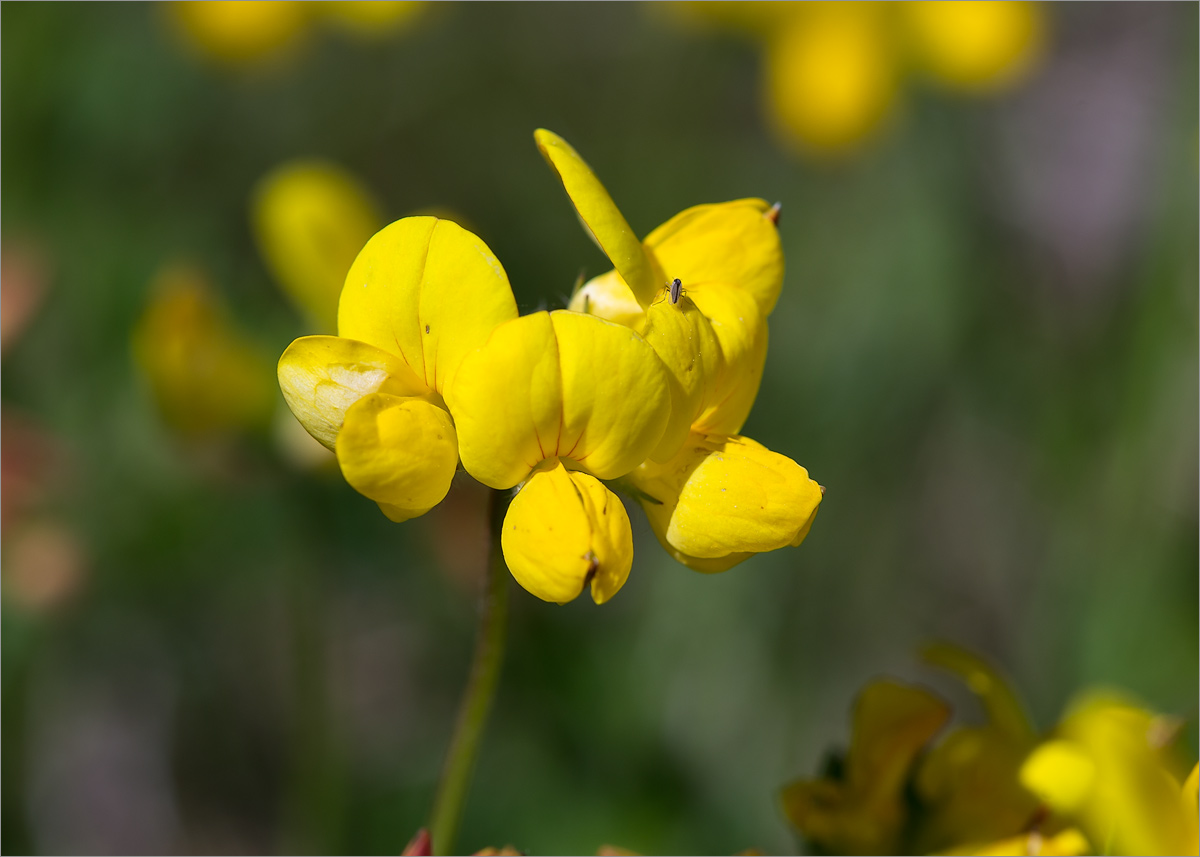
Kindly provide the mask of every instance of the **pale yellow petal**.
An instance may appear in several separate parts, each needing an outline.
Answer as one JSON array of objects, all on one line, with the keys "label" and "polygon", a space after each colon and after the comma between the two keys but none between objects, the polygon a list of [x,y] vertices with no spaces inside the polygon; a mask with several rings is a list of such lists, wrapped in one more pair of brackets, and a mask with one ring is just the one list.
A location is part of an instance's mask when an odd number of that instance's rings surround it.
[{"label": "pale yellow petal", "polygon": [[601,479],[617,478],[637,466],[658,445],[671,410],[666,370],[647,343],[632,330],[589,315],[559,311],[528,315],[498,327],[485,346],[464,361],[448,403],[457,423],[463,466],[481,482],[495,488],[509,488],[523,480],[540,461],[557,457],[573,460]]},{"label": "pale yellow petal", "polygon": [[281,165],[261,180],[254,193],[252,217],[259,248],[271,273],[290,299],[323,331],[336,331],[339,294],[355,257],[383,222],[374,201],[355,178],[335,164],[317,160],[297,160]]},{"label": "pale yellow petal", "polygon": [[378,503],[386,515],[394,521],[401,521],[422,515],[442,500],[448,491],[458,462],[455,428],[447,411],[421,399],[400,397],[384,393],[370,393],[346,410],[344,426],[337,436],[336,453],[344,478],[356,490]]},{"label": "pale yellow petal", "polygon": [[535,140],[541,153],[558,176],[589,233],[622,276],[641,305],[647,307],[662,284],[662,273],[648,254],[604,187],[587,164],[565,140],[548,130],[540,129],[535,132]]},{"label": "pale yellow petal", "polygon": [[410,368],[398,357],[368,344],[333,336],[310,336],[295,340],[285,351],[278,363],[279,384],[289,408],[309,433],[327,448],[333,450],[347,410],[362,397],[376,391],[401,396],[419,396],[428,392],[423,383],[413,375]]},{"label": "pale yellow petal", "polygon": [[400,356],[426,385],[445,397],[464,356],[482,345],[496,326],[517,316],[516,305],[504,269],[481,239],[450,221],[425,216],[404,218],[388,226],[372,237],[356,259],[346,279],[339,306],[339,336],[362,341]]},{"label": "pale yellow petal", "polygon": [[517,581],[532,594],[546,601],[562,603],[575,599],[589,583],[595,603],[604,603],[622,587],[631,569],[633,554],[632,534],[628,516],[618,498],[595,478],[585,473],[569,471],[559,461],[545,463],[530,477],[513,500],[504,522],[501,542],[506,562]]},{"label": "pale yellow petal", "polygon": [[589,281],[573,294],[568,306],[568,310],[594,315],[634,329],[640,332],[645,312],[619,273],[614,269]]},{"label": "pale yellow petal", "polygon": [[639,498],[655,533],[682,555],[702,559],[719,559],[741,554],[753,554],[792,545],[808,530],[822,498],[821,489],[799,465],[747,438],[692,435],[678,456],[666,465],[644,464],[628,478],[643,497]]},{"label": "pale yellow petal", "polygon": [[762,199],[745,199],[726,203],[699,205],[681,212],[646,236],[645,245],[652,250],[667,279],[680,278],[686,290],[699,284],[718,283],[735,286],[751,293],[764,317],[774,308],[782,286],[784,271],[784,259],[778,231],[769,204]]}]

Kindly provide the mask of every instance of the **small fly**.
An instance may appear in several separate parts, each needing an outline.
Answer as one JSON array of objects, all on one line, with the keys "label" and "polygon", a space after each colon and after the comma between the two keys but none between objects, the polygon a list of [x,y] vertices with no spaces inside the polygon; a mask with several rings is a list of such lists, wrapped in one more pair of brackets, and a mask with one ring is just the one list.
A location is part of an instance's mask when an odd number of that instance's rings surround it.
[{"label": "small fly", "polygon": [[681,279],[675,278],[669,285],[669,300],[672,305],[677,305],[681,296],[682,288],[682,284]]}]

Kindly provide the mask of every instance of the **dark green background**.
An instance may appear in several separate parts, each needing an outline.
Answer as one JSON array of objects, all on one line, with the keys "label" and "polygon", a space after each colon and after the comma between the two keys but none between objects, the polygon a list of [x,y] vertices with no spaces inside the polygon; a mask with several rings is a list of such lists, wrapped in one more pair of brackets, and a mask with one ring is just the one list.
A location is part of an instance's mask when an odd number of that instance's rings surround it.
[{"label": "dark green background", "polygon": [[3,4],[3,236],[40,245],[53,271],[46,303],[3,363],[4,412],[33,419],[70,451],[49,504],[86,545],[89,574],[77,593],[54,611],[24,611],[6,596],[3,617],[3,851],[396,853],[426,817],[472,642],[473,590],[440,568],[437,540],[474,546],[482,512],[466,484],[453,506],[396,526],[338,478],[295,471],[264,435],[200,453],[163,426],[130,357],[129,337],[160,264],[184,256],[207,268],[241,325],[275,355],[306,329],[262,265],[250,234],[246,201],[254,181],[286,158],[317,154],[350,168],[377,194],[390,218],[437,205],[459,211],[505,264],[523,311],[562,304],[580,270],[606,270],[530,138],[539,125],[560,132],[592,163],[639,234],[692,204],[753,196],[782,201],[787,272],[761,393],[744,433],[801,462],[829,491],[807,542],[708,577],[672,563],[634,511],[636,558],[629,582],[610,605],[546,605],[515,588],[511,649],[461,837],[465,849],[510,842],[533,853],[592,852],[605,841],[648,853],[797,849],[775,804],[782,783],[815,772],[824,750],[843,741],[854,691],[883,672],[955,689],[914,663],[921,642],[943,637],[989,656],[1007,672],[1046,729],[1077,690],[1108,683],[1194,723],[1197,704],[1197,5],[1074,4],[1050,9],[1050,56],[1025,88],[994,99],[963,99],[910,76],[896,120],[860,152],[835,164],[790,156],[765,129],[757,46],[637,4],[439,5],[396,36],[368,42],[322,28],[287,68],[243,74],[204,63],[182,48],[161,5]]}]

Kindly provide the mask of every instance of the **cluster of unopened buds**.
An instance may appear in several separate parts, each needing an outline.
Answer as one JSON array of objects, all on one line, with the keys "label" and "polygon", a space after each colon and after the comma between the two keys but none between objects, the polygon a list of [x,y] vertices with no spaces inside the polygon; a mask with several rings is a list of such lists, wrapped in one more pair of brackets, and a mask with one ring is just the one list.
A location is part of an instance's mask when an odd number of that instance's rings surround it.
[{"label": "cluster of unopened buds", "polygon": [[306,336],[292,343],[279,361],[279,380],[289,407],[311,435],[334,452],[346,481],[397,522],[424,514],[445,498],[459,465],[478,481],[498,491],[516,490],[504,519],[501,543],[509,570],[527,591],[547,601],[567,603],[589,586],[597,604],[608,600],[622,587],[632,566],[632,531],[626,510],[609,486],[623,489],[642,506],[658,539],[677,560],[698,571],[720,572],[757,553],[799,544],[807,534],[824,492],[798,464],[738,434],[757,395],[766,356],[767,319],[781,291],[784,263],[777,227],[778,209],[757,198],[693,207],[680,213],[639,241],[588,165],[558,135],[539,129],[536,143],[562,182],[588,231],[615,267],[578,288],[566,310],[520,315],[504,268],[481,239],[450,221],[427,216],[403,218],[373,235],[347,274],[337,311],[338,336]]}]

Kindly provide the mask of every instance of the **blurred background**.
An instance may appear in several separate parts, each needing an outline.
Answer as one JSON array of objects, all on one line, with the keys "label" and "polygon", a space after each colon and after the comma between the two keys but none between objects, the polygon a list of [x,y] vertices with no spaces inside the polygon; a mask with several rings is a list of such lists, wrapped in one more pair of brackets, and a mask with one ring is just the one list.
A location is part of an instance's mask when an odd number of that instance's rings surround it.
[{"label": "blurred background", "polygon": [[[1043,729],[1083,687],[1110,685],[1190,722],[1186,739],[1195,758],[1198,671],[1197,8],[1193,3],[1031,5],[983,25],[921,10],[685,7],[577,3],[205,10],[161,4],[8,4],[2,7],[3,471],[2,849],[9,853],[396,853],[426,819],[470,653],[485,546],[484,493],[464,478],[431,514],[398,526],[345,484],[330,458],[295,427],[274,382],[274,361],[296,335],[331,331],[322,302],[297,280],[327,264],[333,291],[366,234],[401,215],[446,211],[485,240],[505,265],[522,311],[563,306],[577,276],[606,270],[530,136],[541,125],[562,134],[588,159],[640,235],[690,205],[754,196],[780,201],[787,272],[761,392],[744,433],[800,462],[829,491],[806,543],[706,577],[670,561],[634,509],[636,560],[627,586],[609,606],[543,604],[516,587],[506,668],[459,841],[467,850],[510,842],[532,853],[592,853],[605,842],[648,853],[793,852],[801,847],[778,811],[778,790],[844,741],[856,689],[883,673],[942,687],[914,655],[926,640],[946,639],[984,655],[1008,675]],[[329,215],[315,260],[289,273],[287,227],[272,220],[263,179],[298,158],[318,158],[337,188],[295,191]]]}]

